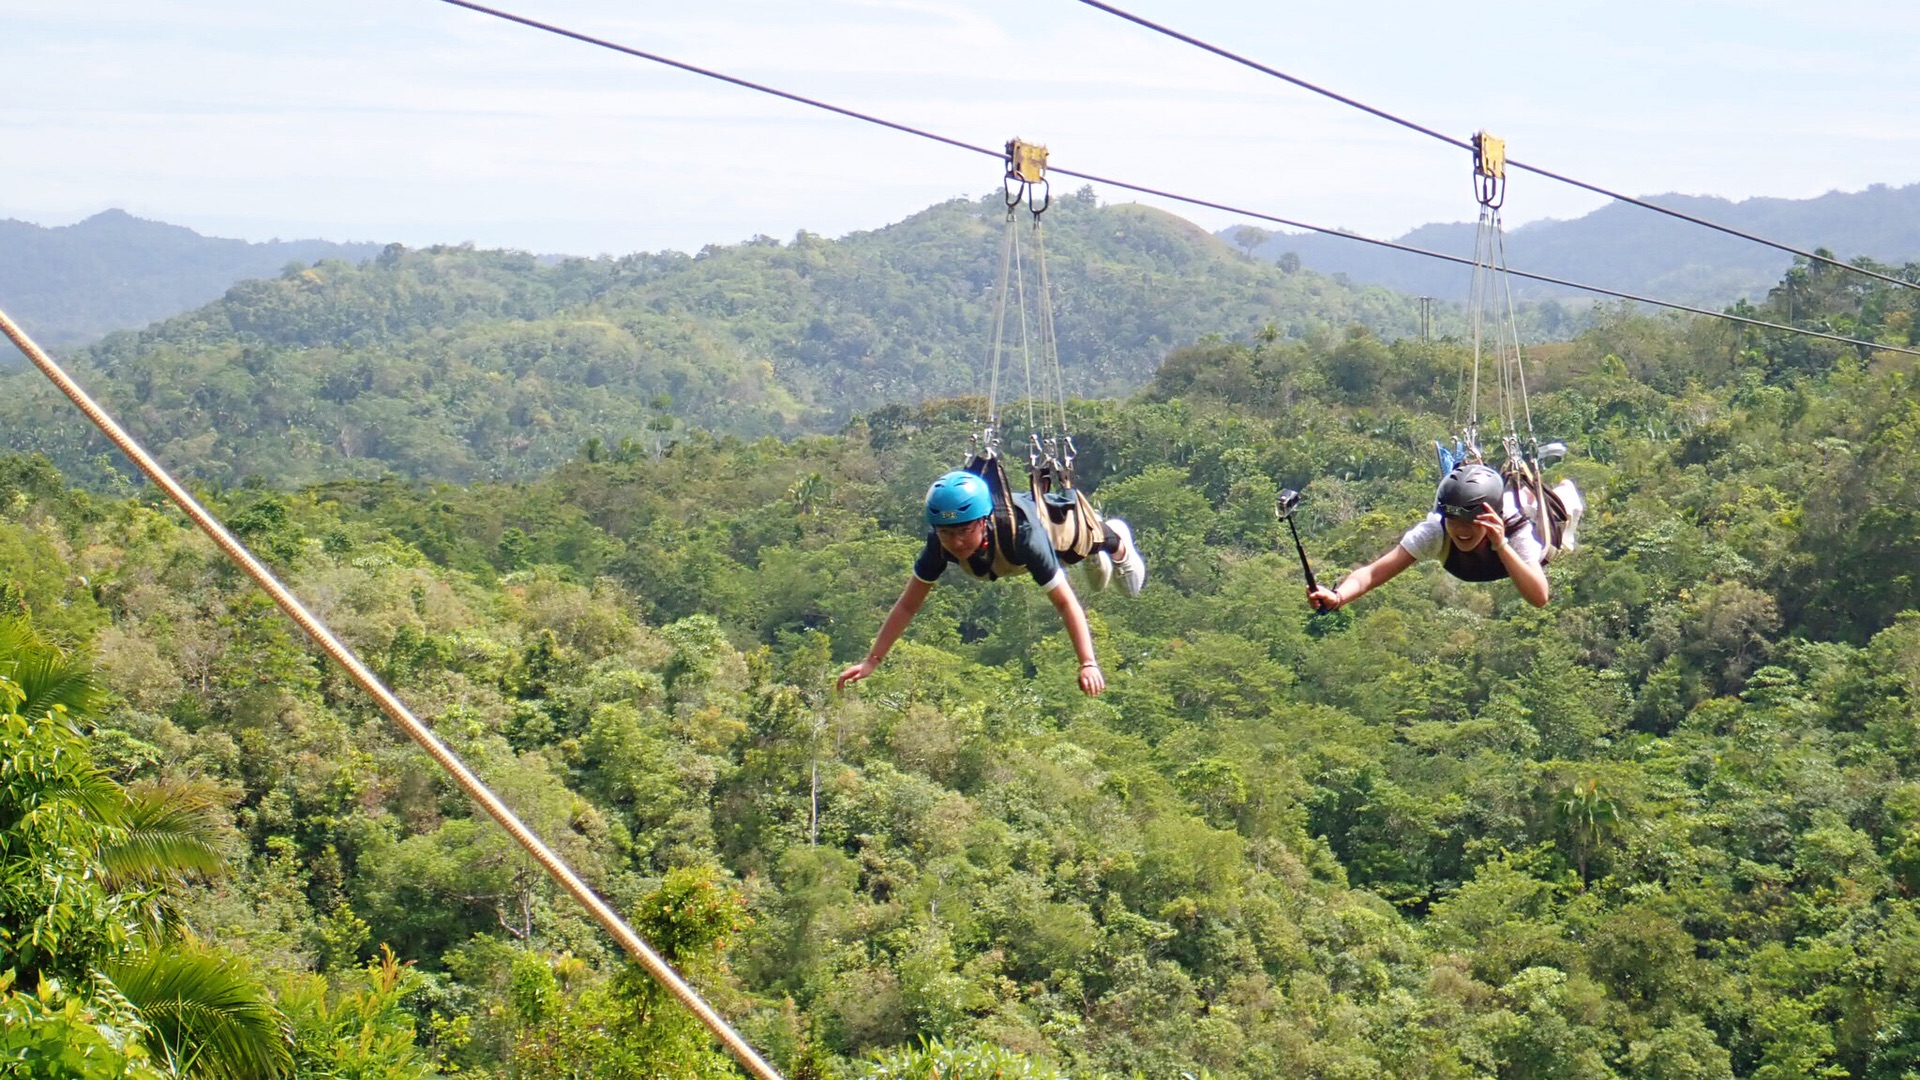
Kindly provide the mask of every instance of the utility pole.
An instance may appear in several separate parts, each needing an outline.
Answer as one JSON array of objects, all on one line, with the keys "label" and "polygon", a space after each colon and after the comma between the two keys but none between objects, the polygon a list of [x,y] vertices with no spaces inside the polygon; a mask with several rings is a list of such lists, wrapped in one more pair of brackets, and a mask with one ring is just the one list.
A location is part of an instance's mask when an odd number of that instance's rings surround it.
[{"label": "utility pole", "polygon": [[1423,344],[1431,344],[1431,303],[1433,298],[1429,296],[1422,296],[1417,298],[1420,306],[1420,321]]}]

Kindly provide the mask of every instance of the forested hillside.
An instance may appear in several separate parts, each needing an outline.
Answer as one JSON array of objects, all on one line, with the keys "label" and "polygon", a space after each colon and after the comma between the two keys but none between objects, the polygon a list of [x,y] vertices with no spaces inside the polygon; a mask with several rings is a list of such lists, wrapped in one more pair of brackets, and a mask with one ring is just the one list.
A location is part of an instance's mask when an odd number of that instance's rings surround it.
[{"label": "forested hillside", "polygon": [[[925,484],[964,452],[968,401],[875,409],[836,434],[785,441],[690,434],[666,448],[596,449],[528,482],[466,485],[347,480],[284,491],[262,482],[213,493],[216,508],[503,794],[793,1077],[1103,1077],[1904,1078],[1920,1064],[1920,408],[1910,359],[1612,310],[1537,371],[1534,423],[1575,447],[1565,468],[1589,493],[1583,548],[1554,562],[1550,608],[1421,567],[1331,618],[1307,619],[1299,568],[1272,511],[1278,487],[1302,488],[1304,541],[1325,576],[1379,553],[1432,503],[1431,438],[1445,433],[1460,351],[1351,334],[1210,341],[1174,353],[1137,397],[1084,407],[1081,461],[1099,502],[1133,522],[1154,572],[1144,596],[1088,598],[1110,691],[1085,699],[1053,610],[1030,584],[946,583],[874,679],[836,697],[831,675],[865,647],[908,572]],[[81,1076],[148,1076],[121,1059],[196,1037],[164,1022],[139,975],[167,957],[210,958],[265,1046],[261,1076],[725,1077],[732,1069],[566,900],[171,510],[70,486],[43,458],[0,458],[0,821],[32,823],[0,856],[0,996],[0,1048],[119,1038]],[[1793,300],[1849,331],[1911,346],[1915,295],[1802,269]],[[125,859],[120,840],[135,799],[173,807],[219,857]]]},{"label": "forested hillside", "polygon": [[[1744,298],[1758,299],[1787,269],[1793,256],[1617,201],[1576,219],[1534,221],[1509,230],[1507,249],[1509,266],[1683,303],[1718,306]],[[1862,192],[1831,192],[1813,199],[1753,198],[1740,201],[1672,193],[1647,197],[1653,203],[1810,250],[1827,248],[1846,261],[1863,256],[1895,264],[1920,260],[1920,183],[1900,187],[1875,185]],[[1292,252],[1304,267],[1410,293],[1465,301],[1470,275],[1446,264],[1330,236],[1305,234],[1275,236],[1256,247],[1258,255],[1272,261]],[[1402,243],[1472,259],[1475,228],[1470,220],[1428,224],[1397,238]],[[1515,281],[1516,296],[1580,298],[1587,294],[1535,282]],[[1525,197],[1516,186],[1509,217]],[[1463,218],[1474,209],[1462,187]]]},{"label": "forested hillside", "polygon": [[[361,260],[376,255],[381,246],[371,243],[345,244],[314,240],[252,242],[203,236],[185,227],[137,218],[120,210],[107,210],[72,225],[48,228],[16,220],[0,220],[0,304],[47,348],[91,343],[114,330],[140,327],[215,300],[238,280],[276,275],[290,262],[309,264],[322,259]],[[10,356],[0,366],[14,366]]]},{"label": "forested hillside", "polygon": [[[658,447],[682,424],[744,436],[835,430],[854,411],[982,390],[1005,214],[998,194],[980,202],[949,201],[887,228],[834,241],[803,233],[786,244],[765,238],[737,246],[545,265],[524,253],[392,249],[364,266],[330,262],[234,287],[223,300],[136,334],[120,334],[72,358],[77,375],[165,461],[202,480],[235,483],[252,474],[280,483],[381,475],[462,481],[532,477],[568,459],[588,438]],[[1254,261],[1181,219],[1137,205],[1100,206],[1085,192],[1059,198],[1047,216],[1061,355],[1073,393],[1089,396],[1128,391],[1144,383],[1167,350],[1212,334],[1246,338],[1268,326],[1290,339],[1364,325],[1389,338],[1416,330],[1412,300]],[[105,481],[94,459],[106,446],[74,423],[69,408],[31,373],[0,377],[0,438],[9,449],[45,452],[73,477]]]}]

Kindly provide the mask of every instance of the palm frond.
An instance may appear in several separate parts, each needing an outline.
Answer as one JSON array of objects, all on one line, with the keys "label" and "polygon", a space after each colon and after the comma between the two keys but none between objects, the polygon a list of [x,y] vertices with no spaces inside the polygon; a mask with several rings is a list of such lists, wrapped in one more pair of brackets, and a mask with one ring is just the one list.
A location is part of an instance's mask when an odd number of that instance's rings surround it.
[{"label": "palm frond", "polygon": [[292,1074],[292,1027],[237,958],[195,944],[148,951],[127,962],[112,965],[105,971],[148,1025],[150,1042],[179,1075],[200,1080],[272,1080]]},{"label": "palm frond", "polygon": [[19,707],[20,715],[36,717],[59,711],[71,716],[90,716],[99,708],[105,696],[103,688],[90,669],[57,654],[45,653],[22,657],[11,677],[27,695]]},{"label": "palm frond", "polygon": [[45,646],[24,619],[14,617],[0,618],[0,675],[12,676],[14,667],[21,655]]},{"label": "palm frond", "polygon": [[31,805],[36,808],[56,808],[63,813],[83,812],[96,826],[119,826],[125,823],[126,804],[123,789],[104,773],[87,764],[62,766],[57,778],[46,781],[31,793]]},{"label": "palm frond", "polygon": [[70,715],[91,715],[101,704],[106,693],[89,666],[39,636],[26,621],[18,619],[0,620],[0,674],[4,674],[26,695],[15,711],[22,716],[36,718],[59,709]]},{"label": "palm frond", "polygon": [[221,871],[224,863],[219,848],[220,803],[208,785],[183,782],[138,783],[126,789],[121,831],[98,852],[110,889],[119,890],[135,885],[172,883],[194,877],[213,877]]}]

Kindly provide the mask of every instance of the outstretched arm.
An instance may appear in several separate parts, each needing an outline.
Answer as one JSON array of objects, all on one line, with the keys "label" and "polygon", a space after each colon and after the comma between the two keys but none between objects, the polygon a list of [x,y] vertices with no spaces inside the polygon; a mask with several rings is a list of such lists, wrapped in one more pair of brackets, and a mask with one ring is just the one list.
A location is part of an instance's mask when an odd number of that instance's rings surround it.
[{"label": "outstretched arm", "polygon": [[1105,687],[1104,677],[1098,665],[1089,627],[1083,610],[1070,585],[1063,582],[1047,594],[1060,615],[1080,661],[1079,683],[1083,692],[1090,696],[1099,694]]},{"label": "outstretched arm", "polygon": [[901,595],[891,609],[866,657],[842,671],[836,681],[836,690],[842,690],[848,684],[868,677],[879,665],[923,605],[933,585],[915,576],[910,578]]},{"label": "outstretched arm", "polygon": [[1308,591],[1309,604],[1319,611],[1332,611],[1349,603],[1412,566],[1416,561],[1415,557],[1402,546],[1396,543],[1391,549],[1370,563],[1357,569],[1345,577],[1334,590],[1323,586]]}]

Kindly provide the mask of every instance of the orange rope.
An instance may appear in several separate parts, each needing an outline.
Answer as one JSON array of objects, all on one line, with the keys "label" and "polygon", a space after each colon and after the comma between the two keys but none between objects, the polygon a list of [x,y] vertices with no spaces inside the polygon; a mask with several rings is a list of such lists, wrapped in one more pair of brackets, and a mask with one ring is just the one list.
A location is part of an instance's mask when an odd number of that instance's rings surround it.
[{"label": "orange rope", "polygon": [[417,743],[569,893],[615,938],[624,950],[701,1020],[749,1072],[761,1080],[782,1079],[702,997],[551,850],[442,742],[380,680],[206,509],[202,506],[1,310],[0,330],[37,367],[231,559],[243,569],[314,642],[379,704],[383,711]]}]

